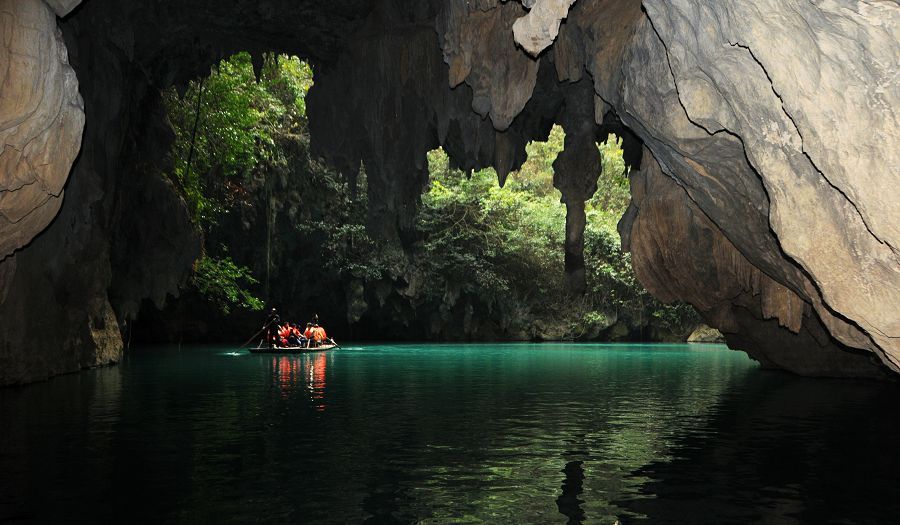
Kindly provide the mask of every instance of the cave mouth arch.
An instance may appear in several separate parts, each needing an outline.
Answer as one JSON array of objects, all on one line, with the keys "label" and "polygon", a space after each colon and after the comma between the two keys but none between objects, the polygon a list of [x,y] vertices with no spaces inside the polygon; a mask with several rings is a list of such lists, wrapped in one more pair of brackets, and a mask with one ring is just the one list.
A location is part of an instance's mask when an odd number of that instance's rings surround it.
[{"label": "cave mouth arch", "polygon": [[[897,204],[876,189],[897,186],[896,173],[878,168],[898,164],[892,139],[872,144],[870,137],[897,138],[896,121],[874,117],[868,108],[876,98],[893,106],[894,92],[875,93],[866,86],[888,85],[877,63],[889,63],[893,41],[875,20],[897,20],[898,7],[878,4],[871,13],[832,12],[832,6],[808,5],[761,14],[748,5],[703,3],[702,9],[658,0],[578,0],[557,18],[538,20],[518,2],[319,1],[216,4],[87,0],[72,11],[73,2],[29,0],[22,4],[41,12],[42,36],[56,35],[52,12],[65,17],[57,23],[79,86],[86,119],[80,155],[73,168],[56,221],[0,266],[4,339],[14,348],[25,348],[40,322],[62,327],[60,340],[40,344],[31,354],[9,353],[2,382],[16,382],[119,359],[122,345],[117,320],[132,317],[144,297],[159,303],[182,281],[199,247],[176,200],[156,175],[172,132],[165,126],[159,90],[188,81],[222,57],[243,49],[258,57],[271,50],[302,56],[314,64],[322,90],[312,89],[309,107],[314,153],[351,178],[364,162],[370,187],[385,198],[369,208],[369,224],[382,224],[381,235],[398,238],[409,227],[415,200],[427,181],[424,153],[440,145],[467,170],[493,165],[502,179],[524,160],[524,145],[559,121],[572,139],[567,172],[588,161],[593,127],[612,109],[643,143],[639,176],[623,228],[623,242],[632,250],[638,277],[658,298],[687,300],[730,339],[766,365],[813,375],[882,375],[880,364],[899,370],[898,324]],[[801,63],[776,59],[786,34],[820,43],[811,53],[862,33],[868,45],[847,50],[849,58],[822,69],[824,58]],[[829,110],[848,123],[874,131],[858,138],[859,147],[872,152],[861,165],[842,147],[831,153],[826,146],[842,142],[821,116]],[[576,203],[591,187],[583,181],[566,180],[563,194]],[[804,96],[791,79],[818,78],[819,92]],[[754,336],[754,326],[772,327],[767,341]],[[528,40],[530,26],[552,38]],[[20,238],[31,239],[43,226],[28,227]],[[853,173],[870,173],[874,182],[862,184]],[[776,130],[784,140],[774,142],[764,129]],[[143,217],[161,217],[151,229]],[[814,205],[798,206],[801,193]],[[823,233],[808,243],[810,231]]]},{"label": "cave mouth arch", "polygon": [[[147,300],[125,331],[125,340],[139,342],[196,341],[241,339],[256,329],[258,314],[238,310],[265,305],[277,307],[284,319],[305,320],[303,307],[310,305],[340,333],[387,339],[532,339],[607,338],[643,340],[650,334],[689,329],[692,317],[677,325],[650,328],[651,309],[665,310],[664,306],[641,300],[642,312],[624,295],[620,304],[607,298],[611,285],[638,295],[644,292],[627,284],[635,279],[628,269],[623,282],[596,284],[589,298],[585,288],[575,296],[567,295],[563,261],[565,206],[561,206],[552,165],[565,143],[563,127],[554,125],[545,142],[528,142],[525,162],[503,182],[492,167],[464,175],[440,147],[428,153],[428,187],[417,207],[427,218],[416,217],[399,253],[391,256],[389,240],[365,235],[367,201],[381,197],[369,193],[365,164],[352,184],[362,186],[360,200],[341,175],[312,158],[305,98],[314,81],[311,69],[298,58],[266,53],[260,62],[244,51],[215,64],[210,74],[164,91],[162,98],[175,134],[168,177],[187,203],[192,222],[200,228],[203,247],[187,287],[161,310]],[[584,175],[596,180],[597,191],[584,203],[594,227],[589,231],[588,274],[598,282],[600,264],[624,267],[614,231],[629,201],[624,153],[641,144],[632,134],[628,142],[609,132],[629,132],[610,111],[604,126],[596,128],[590,148],[604,152]],[[438,268],[424,260],[440,252],[462,261]],[[459,287],[456,276],[476,276],[477,285]],[[566,317],[565,328],[533,330],[529,325],[551,326]],[[460,238],[449,241],[444,236],[449,230],[462,230]],[[538,287],[528,287],[532,275],[543,275]],[[464,217],[479,217],[474,225],[459,226]],[[443,189],[462,196],[447,203]],[[372,312],[380,307],[395,313],[387,316]],[[687,337],[687,332],[665,338]],[[337,270],[338,279],[327,276]]]}]

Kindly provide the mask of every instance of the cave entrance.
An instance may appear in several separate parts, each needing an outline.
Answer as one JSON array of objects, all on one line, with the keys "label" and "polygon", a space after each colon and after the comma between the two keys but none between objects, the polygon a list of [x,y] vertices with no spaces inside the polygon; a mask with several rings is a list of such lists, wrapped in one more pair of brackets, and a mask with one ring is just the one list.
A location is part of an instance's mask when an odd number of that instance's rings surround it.
[{"label": "cave entrance", "polygon": [[[186,203],[193,223],[202,235],[202,252],[180,297],[170,301],[162,312],[145,300],[135,326],[138,338],[156,337],[166,340],[232,340],[257,330],[265,304],[279,307],[288,318],[305,321],[315,313],[336,310],[343,301],[324,276],[341,273],[347,255],[338,248],[363,249],[358,238],[363,232],[355,217],[365,214],[365,200],[352,199],[345,179],[310,155],[310,137],[305,98],[314,78],[309,64],[295,56],[270,53],[255,58],[244,51],[218,62],[209,75],[165,91],[162,97],[175,137],[170,153],[171,161],[164,171]],[[294,305],[316,304],[314,311],[298,311]]]},{"label": "cave entrance", "polygon": [[262,305],[278,306],[285,318],[302,322],[317,313],[339,334],[370,339],[562,339],[583,338],[642,339],[655,305],[635,281],[614,229],[629,202],[627,159],[634,149],[633,135],[611,114],[590,141],[601,159],[591,174],[598,190],[585,202],[586,289],[576,297],[568,292],[564,267],[566,213],[554,174],[554,163],[567,142],[563,126],[554,125],[545,140],[528,142],[525,162],[500,185],[494,168],[463,172],[440,147],[428,153],[428,184],[417,210],[410,237],[401,249],[370,231],[369,192],[365,162],[351,180],[315,157],[305,99],[314,81],[311,66],[297,57],[269,53],[256,60],[248,53],[238,53],[218,63],[209,75],[163,92],[163,101],[175,134],[167,175],[187,203],[194,224],[202,231],[203,249],[184,292],[161,311],[145,302],[135,326],[136,338],[146,340],[152,333],[162,340],[237,340],[258,328]]},{"label": "cave entrance", "polygon": [[[590,339],[611,333],[610,327],[618,323],[618,313],[629,309],[636,322],[643,316],[638,310],[640,287],[632,287],[626,278],[633,281],[615,229],[630,200],[622,139],[611,133],[591,145],[601,160],[591,174],[596,191],[584,204],[585,261],[587,286],[576,295],[568,288],[567,237],[568,213],[555,171],[556,161],[566,145],[566,134],[562,126],[554,125],[544,140],[531,140],[525,148],[526,159],[518,169],[501,178],[493,167],[468,172],[454,167],[453,159],[440,147],[428,153],[430,183],[424,193],[418,223],[420,257],[430,257],[428,283],[442,293],[440,301],[425,310],[430,315],[416,323],[430,328],[421,336],[431,338],[452,338],[452,329],[475,339]],[[617,326],[617,338],[640,338],[641,326]],[[628,297],[631,307],[619,300]]]},{"label": "cave entrance", "polygon": [[[894,256],[877,217],[857,196],[853,153],[825,159],[830,130],[818,116],[845,81],[834,82],[812,102],[786,88],[797,75],[767,44],[783,32],[750,31],[738,21],[756,17],[718,8],[697,13],[666,2],[608,1],[558,3],[561,13],[527,29],[537,12],[518,2],[240,2],[215,10],[208,2],[8,1],[3,22],[12,29],[0,55],[13,59],[4,94],[7,176],[4,180],[0,306],[2,338],[14,349],[6,367],[15,377],[35,378],[120,359],[121,326],[136,316],[143,297],[161,305],[186,274],[200,246],[179,200],[157,172],[171,133],[161,109],[159,89],[181,83],[238,49],[250,49],[253,77],[267,74],[262,51],[277,49],[301,56],[320,67],[310,99],[310,150],[348,179],[363,178],[367,193],[331,210],[305,238],[333,238],[329,218],[368,199],[366,223],[337,221],[340,243],[383,262],[374,273],[369,265],[339,266],[331,273],[351,272],[354,285],[338,292],[323,286],[293,289],[272,272],[274,250],[297,262],[286,272],[309,272],[310,251],[272,242],[272,223],[305,209],[284,208],[273,220],[271,212],[294,187],[273,187],[287,172],[277,158],[264,158],[272,172],[261,186],[267,204],[231,214],[222,224],[256,213],[266,227],[266,273],[248,273],[234,249],[220,250],[212,233],[199,266],[228,301],[270,300],[276,290],[292,300],[306,293],[320,304],[340,304],[356,316],[375,307],[398,308],[397,318],[408,319],[409,305],[390,306],[397,281],[408,295],[424,290],[422,278],[409,273],[404,253],[379,256],[367,244],[373,231],[415,246],[413,211],[429,179],[425,153],[440,145],[466,171],[494,165],[501,181],[525,161],[525,144],[559,122],[575,144],[560,184],[567,208],[565,267],[573,301],[589,288],[583,250],[589,201],[596,191],[596,138],[615,110],[648,142],[640,194],[656,199],[660,213],[630,213],[633,245],[642,278],[660,297],[689,299],[727,333],[747,332],[731,312],[735,308],[752,309],[750,324],[773,319],[794,334],[815,311],[829,337],[879,356],[892,367],[891,322],[881,305],[893,303]],[[240,163],[241,155],[201,167],[194,133],[191,147],[172,158],[183,170],[170,178],[188,199],[196,189],[191,178]],[[755,271],[772,279],[771,294],[753,286],[749,306],[732,301]],[[812,5],[783,17],[805,30],[811,17],[833,16],[825,7]],[[864,90],[881,78],[860,84],[865,96],[840,106],[853,117],[882,94]],[[839,24],[822,32],[840,40],[877,28],[860,20],[860,26]],[[245,189],[225,178],[214,189],[223,200],[243,201]],[[876,253],[881,265],[849,256],[838,266],[823,254]],[[710,243],[740,257],[697,257]],[[269,134],[250,135],[254,154],[276,140]],[[268,113],[260,103],[253,118],[276,121],[292,111]],[[820,224],[832,224],[835,237],[809,240]],[[799,77],[819,78],[819,62],[811,59]],[[32,341],[45,324],[59,327],[55,336]],[[774,150],[766,129],[778,129],[783,143]],[[240,133],[209,142],[211,148],[242,138]],[[199,217],[215,215],[215,206],[191,208]],[[799,195],[815,195],[814,206],[796,206]],[[880,61],[878,53],[857,53],[863,62]],[[892,165],[878,147],[873,162]],[[794,183],[801,179],[816,191],[800,192]],[[636,152],[623,129],[623,150]],[[716,274],[715,294],[703,283]],[[890,132],[890,120],[880,120],[881,132]],[[733,68],[706,68],[723,60]],[[779,359],[778,366],[800,369]]]}]

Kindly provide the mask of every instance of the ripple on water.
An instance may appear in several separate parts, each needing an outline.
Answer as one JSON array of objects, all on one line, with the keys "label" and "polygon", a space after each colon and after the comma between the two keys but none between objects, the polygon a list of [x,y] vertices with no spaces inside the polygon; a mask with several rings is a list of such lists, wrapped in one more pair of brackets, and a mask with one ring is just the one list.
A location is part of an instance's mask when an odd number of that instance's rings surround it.
[{"label": "ripple on water", "polygon": [[[900,437],[894,411],[900,399],[896,386],[807,380],[759,371],[745,356],[718,346],[558,345],[407,345],[351,346],[342,350],[293,356],[253,355],[215,347],[147,348],[132,351],[122,366],[96,370],[2,393],[0,446],[0,517],[53,522],[77,515],[108,522],[129,522],[136,516],[163,522],[270,523],[606,523],[621,523],[889,522],[900,504],[892,492],[900,466],[895,445]],[[863,480],[867,483],[834,483],[836,472],[841,480]]]}]

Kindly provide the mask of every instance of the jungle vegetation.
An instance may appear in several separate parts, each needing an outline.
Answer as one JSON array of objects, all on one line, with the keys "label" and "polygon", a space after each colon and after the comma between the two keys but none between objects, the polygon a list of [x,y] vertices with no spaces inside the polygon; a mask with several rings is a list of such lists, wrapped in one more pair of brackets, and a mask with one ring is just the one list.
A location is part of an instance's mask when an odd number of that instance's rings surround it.
[{"label": "jungle vegetation", "polygon": [[338,174],[311,156],[304,98],[314,79],[310,67],[295,57],[268,55],[257,80],[249,54],[241,53],[219,63],[208,77],[190,83],[183,94],[170,90],[163,95],[175,133],[170,178],[183,194],[193,220],[204,236],[204,249],[183,297],[169,305],[170,319],[188,315],[212,318],[228,315],[234,326],[253,327],[264,304],[276,305],[299,320],[316,312],[346,336],[389,339],[525,339],[682,340],[700,321],[687,305],[663,305],[653,299],[636,281],[627,253],[622,252],[615,226],[629,203],[628,170],[622,158],[621,140],[612,135],[599,145],[603,161],[596,194],[587,205],[586,258],[589,292],[574,300],[564,291],[563,256],[565,209],[552,182],[552,164],[564,141],[563,128],[554,127],[547,141],[528,144],[528,161],[500,188],[492,168],[467,174],[453,168],[440,148],[429,153],[430,185],[422,197],[415,228],[415,241],[401,253],[369,236],[366,229],[366,179],[363,171],[357,193]]}]

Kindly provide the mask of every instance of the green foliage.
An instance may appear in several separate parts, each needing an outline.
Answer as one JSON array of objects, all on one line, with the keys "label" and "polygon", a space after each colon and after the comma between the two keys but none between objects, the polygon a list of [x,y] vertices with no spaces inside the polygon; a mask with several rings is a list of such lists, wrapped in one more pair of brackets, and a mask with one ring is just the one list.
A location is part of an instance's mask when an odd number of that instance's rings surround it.
[{"label": "green foliage", "polygon": [[561,194],[553,186],[553,169],[552,164],[559,153],[563,150],[565,134],[562,127],[554,124],[546,142],[533,141],[526,146],[527,160],[518,171],[510,175],[509,187],[514,190],[531,192],[539,196],[551,196],[559,200]]},{"label": "green foliage", "polygon": [[642,301],[652,301],[648,293],[640,286],[632,270],[630,254],[622,252],[618,235],[602,222],[589,222],[585,232],[585,256],[587,264],[590,293],[597,303],[608,308],[638,308]]},{"label": "green foliage", "polygon": [[282,104],[286,106],[293,104],[292,116],[303,118],[306,114],[305,96],[313,84],[313,74],[309,65],[297,57],[290,57],[282,55],[278,57],[279,67],[272,76],[268,77],[270,85],[269,90],[281,99]]},{"label": "green foliage", "polygon": [[281,147],[276,142],[280,133],[298,126],[305,117],[305,95],[312,84],[312,73],[308,65],[296,58],[267,56],[258,83],[254,73],[249,53],[238,53],[218,64],[206,79],[190,82],[182,98],[172,88],[164,96],[176,138],[173,149],[174,177],[180,183],[197,223],[214,221],[217,214],[222,212],[221,203],[210,197],[209,186],[211,175],[228,179],[245,180],[264,163],[276,162],[283,157]]},{"label": "green foliage", "polygon": [[[558,270],[562,265],[562,244],[564,231],[557,227],[564,218],[564,211],[555,198],[519,189],[498,187],[494,170],[477,171],[469,178],[457,170],[433,170],[430,190],[424,195],[417,225],[422,241],[417,259],[426,275],[433,294],[450,297],[467,294],[489,308],[500,305],[507,297],[535,296],[547,293],[560,284],[559,280],[521,279],[525,274],[559,276]],[[429,154],[430,166],[447,166],[446,154],[440,149]]]},{"label": "green foliage", "polygon": [[602,329],[619,320],[633,326],[653,323],[664,329],[678,330],[697,319],[691,308],[682,306],[672,307],[658,303],[639,284],[631,267],[630,254],[622,252],[615,224],[629,203],[627,169],[622,158],[621,140],[611,134],[605,143],[598,145],[603,156],[603,172],[600,177],[598,194],[588,206],[585,253],[589,290],[585,298],[576,300],[566,295],[563,259],[565,208],[559,201],[559,192],[552,187],[553,170],[552,164],[563,145],[564,132],[555,125],[547,142],[528,144],[529,158],[520,171],[511,175],[505,189],[498,188],[494,170],[478,171],[467,177],[459,171],[450,169],[447,157],[441,149],[430,152],[431,187],[424,196],[417,226],[422,239],[415,262],[430,285],[431,298],[418,298],[434,309],[446,311],[459,303],[483,305],[493,317],[513,316],[515,312],[530,312],[524,322],[549,321],[550,326],[563,327],[554,332],[558,337],[580,337],[594,329]]},{"label": "green foliage", "polygon": [[[217,64],[207,79],[190,82],[183,97],[179,97],[173,88],[162,94],[176,135],[173,150],[173,178],[181,189],[195,222],[208,234],[235,199],[245,193],[243,186],[253,175],[286,163],[282,139],[305,124],[305,96],[312,83],[312,72],[307,64],[294,57],[268,55],[258,82],[248,53],[239,53]],[[196,265],[193,285],[226,314],[232,305],[255,310],[263,305],[243,287],[258,283],[246,267],[239,267],[228,257],[204,256]]]},{"label": "green foliage", "polygon": [[203,296],[208,298],[223,314],[228,314],[234,306],[257,311],[262,310],[264,304],[246,290],[245,286],[257,283],[256,279],[251,275],[248,268],[236,265],[230,257],[218,258],[203,256],[195,264],[194,273],[192,277],[192,283]]},{"label": "green foliage", "polygon": [[601,155],[602,167],[598,182],[598,189],[589,202],[587,208],[600,213],[606,223],[618,220],[626,210],[630,199],[628,176],[630,168],[625,165],[623,157],[622,140],[613,134],[609,134],[606,141],[597,145]]},{"label": "green foliage", "polygon": [[[377,327],[430,326],[423,335],[464,337],[463,326],[473,319],[488,320],[506,331],[560,338],[595,337],[614,323],[627,325],[626,332],[651,324],[674,330],[691,321],[691,309],[657,304],[638,283],[632,271],[629,254],[622,253],[615,227],[630,199],[621,139],[611,135],[598,146],[603,161],[596,195],[588,202],[585,256],[589,291],[583,299],[566,296],[563,257],[565,209],[553,184],[553,162],[563,148],[565,133],[554,125],[546,141],[527,145],[528,159],[501,190],[491,168],[467,175],[453,168],[441,148],[428,153],[431,186],[422,197],[412,242],[404,251],[374,240],[367,230],[366,171],[360,174],[361,193],[353,198],[346,180],[310,157],[305,95],[312,84],[312,70],[298,58],[267,56],[257,82],[249,54],[241,53],[221,62],[204,82],[191,82],[183,99],[171,91],[164,95],[176,133],[173,179],[179,184],[209,245],[219,247],[197,262],[192,285],[222,312],[263,307],[255,295],[280,305],[315,304],[319,312],[342,310],[352,322],[367,312]],[[188,165],[198,98],[201,102],[193,155]],[[539,324],[550,329],[531,330]],[[385,332],[385,336],[407,333]]]}]

